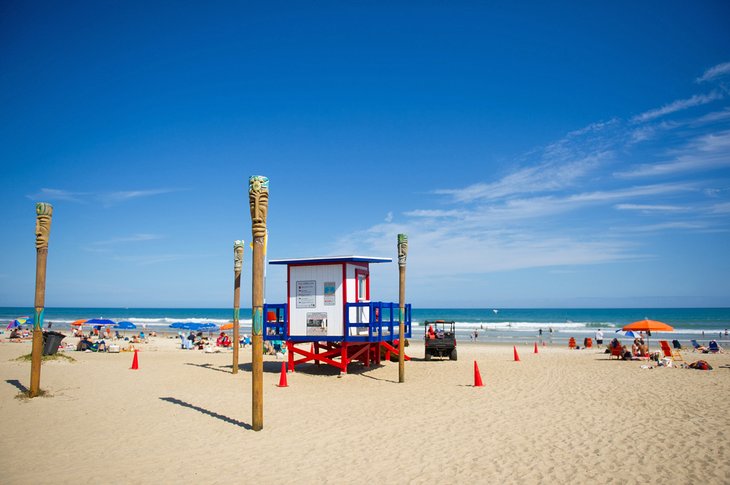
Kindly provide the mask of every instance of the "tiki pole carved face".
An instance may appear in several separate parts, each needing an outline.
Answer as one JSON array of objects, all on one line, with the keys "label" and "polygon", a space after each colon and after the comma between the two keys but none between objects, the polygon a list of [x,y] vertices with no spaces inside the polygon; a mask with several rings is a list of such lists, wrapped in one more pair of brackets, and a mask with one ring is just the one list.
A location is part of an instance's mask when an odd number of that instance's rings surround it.
[{"label": "tiki pole carved face", "polygon": [[250,208],[252,223],[252,233],[254,238],[260,237],[264,237],[266,233],[266,226],[268,207],[268,200],[269,178],[262,176],[251,176],[249,180],[249,194]]},{"label": "tiki pole carved face", "polygon": [[36,203],[36,211],[37,215],[35,232],[36,238],[36,249],[46,249],[48,245],[53,209],[52,205],[47,203]]},{"label": "tiki pole carved face", "polygon": [[236,240],[234,243],[234,271],[239,274],[242,270],[244,250],[244,240]]},{"label": "tiki pole carved face", "polygon": [[398,244],[397,243],[398,251],[398,262],[399,266],[406,266],[406,261],[408,249],[408,239],[406,234],[398,234],[397,238]]}]

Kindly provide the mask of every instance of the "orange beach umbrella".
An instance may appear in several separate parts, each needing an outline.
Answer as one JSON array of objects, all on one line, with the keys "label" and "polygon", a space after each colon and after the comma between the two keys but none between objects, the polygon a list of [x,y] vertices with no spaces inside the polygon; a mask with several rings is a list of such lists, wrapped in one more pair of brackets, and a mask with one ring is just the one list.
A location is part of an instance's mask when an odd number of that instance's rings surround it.
[{"label": "orange beach umbrella", "polygon": [[69,325],[73,326],[82,326],[88,320],[82,319],[74,321]]},{"label": "orange beach umbrella", "polygon": [[650,335],[650,332],[671,332],[675,329],[669,325],[659,321],[645,319],[643,320],[634,322],[623,327],[622,330],[625,331],[643,331],[648,332],[647,339],[647,348],[649,343],[648,335]]},{"label": "orange beach umbrella", "polygon": [[220,329],[222,331],[233,329],[233,323],[228,323],[221,326]]},{"label": "orange beach umbrella", "polygon": [[643,320],[634,322],[623,327],[622,330],[625,331],[636,331],[669,332],[674,331],[674,328],[662,322],[648,319]]}]

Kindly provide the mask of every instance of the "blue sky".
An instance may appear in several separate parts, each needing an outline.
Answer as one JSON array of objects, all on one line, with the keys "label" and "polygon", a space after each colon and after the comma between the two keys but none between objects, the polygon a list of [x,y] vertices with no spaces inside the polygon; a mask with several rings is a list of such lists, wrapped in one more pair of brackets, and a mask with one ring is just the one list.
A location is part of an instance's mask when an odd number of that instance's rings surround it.
[{"label": "blue sky", "polygon": [[[619,2],[560,4],[493,2],[366,2],[268,3],[258,6],[237,2],[4,2],[0,7],[0,221],[0,305],[32,306],[35,274],[34,203],[42,200],[55,205],[48,263],[47,306],[227,307],[232,301],[232,242],[251,238],[246,180],[254,173],[270,177],[269,258],[351,254],[396,257],[396,233],[409,234],[408,300],[420,307],[537,307],[730,306],[730,35],[728,2]],[[396,263],[373,267],[373,299],[397,301]],[[284,301],[285,272],[271,266],[267,284],[267,301]],[[244,278],[242,305],[250,305],[250,283]],[[246,251],[243,274],[249,275],[251,255]]]}]

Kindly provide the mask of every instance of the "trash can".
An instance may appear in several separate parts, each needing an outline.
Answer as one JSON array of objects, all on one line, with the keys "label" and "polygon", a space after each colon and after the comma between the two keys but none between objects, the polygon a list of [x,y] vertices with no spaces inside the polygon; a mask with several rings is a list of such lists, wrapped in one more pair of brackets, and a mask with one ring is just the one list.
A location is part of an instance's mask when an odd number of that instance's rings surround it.
[{"label": "trash can", "polygon": [[59,332],[53,331],[48,331],[43,333],[43,355],[52,355],[57,353],[59,346],[65,335]]}]

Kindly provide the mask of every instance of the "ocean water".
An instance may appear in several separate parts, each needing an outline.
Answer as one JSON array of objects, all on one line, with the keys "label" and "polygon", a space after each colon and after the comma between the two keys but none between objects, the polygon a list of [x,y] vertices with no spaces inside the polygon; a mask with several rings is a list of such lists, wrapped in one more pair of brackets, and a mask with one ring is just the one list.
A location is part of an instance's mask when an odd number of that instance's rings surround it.
[{"label": "ocean water", "polygon": [[[598,329],[602,329],[606,340],[614,337],[614,332],[629,323],[646,318],[662,321],[674,327],[676,332],[659,335],[664,339],[714,339],[726,342],[730,337],[725,335],[726,329],[730,329],[730,308],[641,308],[607,309],[429,309],[413,308],[412,315],[414,323],[413,338],[420,337],[424,331],[423,322],[427,320],[452,320],[456,322],[457,338],[464,341],[470,341],[475,330],[479,341],[528,342],[535,340],[542,328],[542,339],[560,342],[574,336],[580,342],[584,337],[593,336]],[[212,308],[51,308],[45,309],[45,326],[59,331],[68,330],[71,322],[79,319],[106,318],[116,321],[130,321],[142,329],[164,331],[174,322],[210,322],[221,325],[232,320],[232,309]],[[33,315],[32,307],[0,307],[0,331],[4,329],[14,318]],[[240,321],[243,332],[250,332],[251,320],[251,309],[242,308]]]}]

